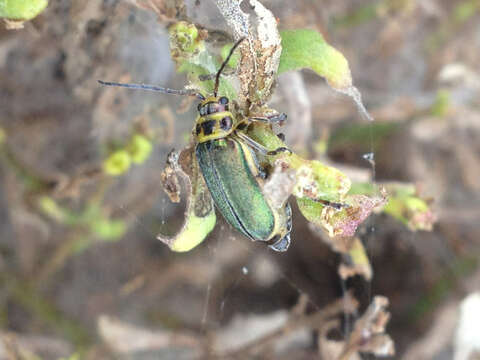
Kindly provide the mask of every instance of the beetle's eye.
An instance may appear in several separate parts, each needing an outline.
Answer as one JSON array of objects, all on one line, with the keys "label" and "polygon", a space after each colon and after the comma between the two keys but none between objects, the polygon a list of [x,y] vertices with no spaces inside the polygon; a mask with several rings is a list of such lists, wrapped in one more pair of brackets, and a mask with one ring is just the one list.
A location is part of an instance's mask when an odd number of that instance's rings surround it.
[{"label": "beetle's eye", "polygon": [[228,104],[229,100],[227,97],[223,96],[221,98],[220,96],[219,103],[223,105],[224,105]]},{"label": "beetle's eye", "polygon": [[199,103],[197,107],[197,109],[199,112],[202,106],[202,103]]},{"label": "beetle's eye", "polygon": [[232,121],[231,117],[227,116],[223,118],[222,117],[220,124],[221,129],[226,130],[230,130],[232,126]]}]

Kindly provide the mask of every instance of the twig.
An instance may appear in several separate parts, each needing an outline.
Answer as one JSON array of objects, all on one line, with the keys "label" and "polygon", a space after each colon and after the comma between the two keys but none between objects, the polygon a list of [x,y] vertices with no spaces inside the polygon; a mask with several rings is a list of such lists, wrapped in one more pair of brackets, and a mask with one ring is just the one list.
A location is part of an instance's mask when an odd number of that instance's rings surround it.
[{"label": "twig", "polygon": [[349,292],[345,298],[339,299],[328,305],[324,308],[315,313],[306,315],[296,316],[291,316],[284,326],[269,333],[237,349],[220,354],[213,354],[212,358],[216,359],[233,358],[245,359],[249,357],[249,354],[260,348],[261,348],[270,344],[274,341],[295,331],[302,328],[308,328],[315,329],[321,327],[326,321],[342,312],[346,312],[350,313],[356,310],[358,303]]},{"label": "twig", "polygon": [[0,286],[6,289],[8,296],[12,298],[14,302],[20,305],[41,321],[62,335],[80,349],[84,349],[92,345],[93,341],[87,329],[77,322],[69,318],[54,305],[41,296],[40,292],[26,280],[17,278],[15,274],[0,272]]}]

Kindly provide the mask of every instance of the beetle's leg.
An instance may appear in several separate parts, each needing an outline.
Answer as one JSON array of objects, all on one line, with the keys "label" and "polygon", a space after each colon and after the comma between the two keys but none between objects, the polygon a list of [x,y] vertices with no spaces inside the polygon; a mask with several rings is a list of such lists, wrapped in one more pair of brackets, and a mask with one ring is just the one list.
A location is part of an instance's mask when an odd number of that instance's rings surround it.
[{"label": "beetle's leg", "polygon": [[278,113],[280,114],[276,114],[267,116],[261,116],[249,117],[248,119],[251,121],[259,121],[269,123],[283,123],[287,118],[287,114],[283,113]]},{"label": "beetle's leg", "polygon": [[258,173],[256,176],[264,180],[267,178],[268,174],[265,168],[260,164],[256,155],[254,151],[249,147],[247,147],[249,152],[250,152],[254,162],[255,167]]},{"label": "beetle's leg", "polygon": [[272,241],[273,239],[274,243],[269,245],[269,247],[273,250],[280,252],[286,252],[289,247],[291,242],[291,238],[290,234],[292,230],[292,211],[289,203],[287,202],[285,206],[286,226],[286,227],[287,232],[286,233],[282,238],[278,239],[278,236],[274,237],[271,241]]},{"label": "beetle's leg", "polygon": [[292,155],[292,151],[286,147],[280,147],[274,150],[270,151],[269,152],[268,150],[267,155],[272,156],[276,155],[282,152],[288,152],[290,156],[291,153]]},{"label": "beetle's leg", "polygon": [[279,252],[283,252],[287,251],[290,245],[291,239],[290,233],[287,233],[286,235],[270,245],[267,246],[273,250]]},{"label": "beetle's leg", "polygon": [[257,166],[258,172],[259,172],[257,176],[260,177],[260,178],[265,180],[266,179],[268,174],[267,173],[267,172],[263,167],[259,166]]},{"label": "beetle's leg", "polygon": [[285,206],[286,218],[287,218],[286,223],[288,233],[290,233],[292,230],[292,212],[290,204],[287,202]]},{"label": "beetle's leg", "polygon": [[318,202],[326,206],[331,207],[337,210],[341,210],[341,209],[350,207],[350,205],[344,203],[340,203],[332,202],[327,200],[317,199],[312,199],[313,201]]},{"label": "beetle's leg", "polygon": [[291,150],[286,147],[280,147],[274,150],[270,151],[262,145],[252,139],[245,134],[241,132],[237,132],[237,135],[243,140],[251,147],[257,151],[264,155],[273,156],[271,155],[276,155],[281,152],[287,152],[291,154],[292,152]]}]

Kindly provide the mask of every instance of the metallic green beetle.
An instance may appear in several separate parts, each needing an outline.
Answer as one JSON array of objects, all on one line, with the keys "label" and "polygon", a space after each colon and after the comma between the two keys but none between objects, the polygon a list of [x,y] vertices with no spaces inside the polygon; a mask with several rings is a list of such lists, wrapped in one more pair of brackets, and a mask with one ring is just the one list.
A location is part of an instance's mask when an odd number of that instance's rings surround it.
[{"label": "metallic green beetle", "polygon": [[[262,146],[251,139],[245,134],[244,130],[251,120],[240,120],[228,109],[228,98],[212,96],[202,101],[199,106],[199,113],[194,132],[197,141],[196,150],[196,157],[204,179],[217,207],[228,223],[246,236],[253,240],[268,241],[271,248],[277,251],[286,251],[290,243],[291,221],[291,210],[288,203],[280,209],[274,208],[262,194],[262,187],[266,177],[265,171],[260,167],[254,150],[267,155],[273,155],[280,151],[289,151],[283,147],[269,152]],[[267,120],[285,119],[284,114]]]},{"label": "metallic green beetle", "polygon": [[270,151],[247,136],[245,130],[253,121],[280,122],[286,119],[286,114],[277,114],[272,116],[247,118],[235,113],[230,107],[229,100],[226,96],[217,96],[219,84],[219,77],[234,51],[243,39],[239,39],[232,48],[229,54],[216,74],[214,91],[213,96],[205,97],[201,94],[185,90],[176,90],[149,85],[139,84],[128,84],[98,81],[103,85],[118,86],[130,88],[156,91],[179,95],[193,95],[201,100],[198,109],[199,114],[196,120],[193,134],[196,141],[196,159],[199,165],[201,172],[217,208],[229,224],[253,241],[264,241],[274,250],[283,252],[287,250],[290,244],[290,233],[292,228],[291,209],[288,203],[278,209],[271,205],[262,192],[263,184],[267,176],[265,171],[259,164],[256,153],[268,156],[289,150],[283,147]]}]

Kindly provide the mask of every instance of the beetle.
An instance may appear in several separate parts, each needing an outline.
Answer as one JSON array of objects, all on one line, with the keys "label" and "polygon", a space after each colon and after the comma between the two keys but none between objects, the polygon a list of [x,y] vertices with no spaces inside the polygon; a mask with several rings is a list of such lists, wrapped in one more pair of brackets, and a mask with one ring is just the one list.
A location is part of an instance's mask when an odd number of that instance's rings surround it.
[{"label": "beetle", "polygon": [[288,202],[280,208],[274,207],[262,193],[262,187],[268,176],[265,170],[258,161],[257,153],[267,157],[282,152],[290,152],[289,148],[283,147],[270,151],[247,135],[246,130],[255,120],[272,123],[286,121],[286,115],[282,113],[263,117],[247,117],[237,112],[226,96],[218,96],[219,80],[222,72],[236,48],[244,39],[243,37],[234,44],[227,57],[215,75],[215,84],[213,93],[210,97],[188,90],[178,90],[143,84],[133,84],[99,81],[102,85],[148,90],[178,95],[196,96],[200,101],[197,108],[198,113],[192,133],[195,140],[195,157],[205,182],[217,208],[230,225],[253,241],[265,241],[272,250],[283,252],[287,250],[290,244],[290,235],[292,228],[292,212]]},{"label": "beetle", "polygon": [[286,251],[290,243],[290,234],[292,226],[291,215],[291,208],[287,202],[281,209],[275,209],[262,194],[262,186],[267,176],[265,170],[260,166],[256,155],[256,151],[264,155],[274,155],[282,151],[289,151],[285,148],[280,148],[273,151],[269,151],[248,137],[243,130],[249,125],[245,120],[237,118],[228,108],[228,98],[214,96],[206,99],[200,103],[198,116],[194,132],[197,140],[195,151],[197,161],[204,179],[217,207],[229,224],[252,240],[268,241],[271,248],[277,251]]}]

